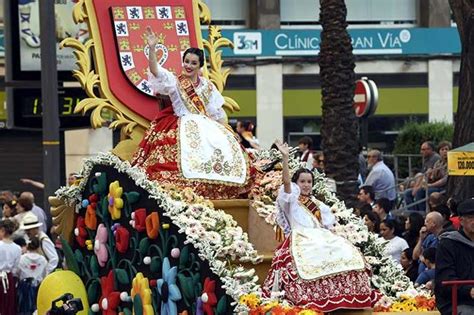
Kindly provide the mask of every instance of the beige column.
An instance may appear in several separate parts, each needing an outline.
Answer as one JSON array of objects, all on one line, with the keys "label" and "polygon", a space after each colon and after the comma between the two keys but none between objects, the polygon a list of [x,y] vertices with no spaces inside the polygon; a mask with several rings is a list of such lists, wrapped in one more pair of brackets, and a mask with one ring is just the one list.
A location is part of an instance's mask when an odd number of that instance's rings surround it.
[{"label": "beige column", "polygon": [[435,60],[428,60],[428,77],[429,99],[429,122],[442,121],[449,123],[453,123],[453,66],[451,60]]},{"label": "beige column", "polygon": [[83,163],[83,159],[91,157],[96,155],[100,152],[109,152],[113,147],[113,137],[112,130],[105,128],[100,128],[98,129],[86,129],[70,130],[65,132],[65,160],[66,176],[72,172],[78,172],[82,167]]}]

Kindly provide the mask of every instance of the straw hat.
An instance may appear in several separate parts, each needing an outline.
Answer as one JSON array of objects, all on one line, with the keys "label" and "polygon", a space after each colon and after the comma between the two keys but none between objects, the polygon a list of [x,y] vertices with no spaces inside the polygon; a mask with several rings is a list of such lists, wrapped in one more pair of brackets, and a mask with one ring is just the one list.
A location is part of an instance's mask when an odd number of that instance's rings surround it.
[{"label": "straw hat", "polygon": [[38,221],[38,217],[33,213],[30,211],[24,215],[19,228],[22,230],[28,230],[42,226],[42,223]]}]

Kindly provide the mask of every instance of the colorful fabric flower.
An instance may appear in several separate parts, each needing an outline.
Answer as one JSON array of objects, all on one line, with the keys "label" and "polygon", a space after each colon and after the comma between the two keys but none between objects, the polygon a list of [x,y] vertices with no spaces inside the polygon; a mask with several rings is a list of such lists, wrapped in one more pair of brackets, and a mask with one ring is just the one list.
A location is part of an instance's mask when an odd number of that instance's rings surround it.
[{"label": "colorful fabric flower", "polygon": [[177,266],[170,268],[170,264],[169,260],[166,256],[163,261],[162,270],[162,277],[164,278],[158,280],[157,285],[159,293],[161,297],[161,310],[160,314],[165,315],[172,315],[177,314],[177,306],[176,302],[180,300],[182,297],[178,287],[176,284]]},{"label": "colorful fabric flower", "polygon": [[215,292],[215,281],[210,279],[209,277],[205,277],[204,285],[203,290],[201,295],[201,299],[203,303],[203,308],[204,314],[210,315],[214,315],[214,309],[213,309],[217,304],[217,298]]},{"label": "colorful fabric flower", "polygon": [[121,218],[121,209],[123,208],[124,204],[123,200],[121,197],[123,192],[123,188],[121,187],[120,186],[119,181],[114,181],[109,185],[108,204],[108,209],[111,216],[112,220],[117,220]]},{"label": "colorful fabric flower", "polygon": [[80,216],[77,217],[76,226],[74,232],[76,239],[76,240],[80,247],[85,247],[88,234],[86,228],[85,221],[84,223],[84,218]]},{"label": "colorful fabric flower", "polygon": [[147,234],[150,239],[155,239],[158,237],[159,233],[159,228],[160,226],[158,213],[156,212],[152,212],[151,214],[146,217],[146,228]]},{"label": "colorful fabric flower", "polygon": [[108,253],[106,245],[106,243],[108,239],[108,232],[105,226],[101,223],[98,227],[97,229],[97,233],[95,238],[94,247],[94,252],[97,256],[98,262],[101,267],[104,267],[108,259]]},{"label": "colorful fabric flower", "polygon": [[129,245],[130,234],[128,230],[122,226],[118,226],[114,232],[115,239],[117,251],[121,253],[126,253],[128,249]]},{"label": "colorful fabric flower", "polygon": [[[140,310],[142,315],[151,315],[155,314],[152,304],[151,295],[151,290],[149,284],[148,278],[145,278],[141,272],[135,276],[132,282],[131,298],[134,304],[133,310],[134,309],[133,313],[137,314]],[[136,311],[136,307],[140,307],[141,309]],[[137,301],[139,298],[140,302]]]},{"label": "colorful fabric flower", "polygon": [[87,207],[85,217],[85,225],[91,230],[96,230],[97,226],[96,206],[96,203],[92,204],[89,204]]},{"label": "colorful fabric flower", "polygon": [[101,311],[102,309],[102,314],[107,315],[114,315],[118,314],[117,308],[120,303],[120,292],[114,290],[114,282],[115,284],[114,274],[113,270],[110,270],[107,276],[101,277],[101,281],[100,279],[102,293],[99,302],[99,307]]},{"label": "colorful fabric flower", "polygon": [[142,232],[146,230],[146,210],[145,208],[141,208],[131,213],[132,220],[130,221],[130,225],[136,230],[139,232]]}]

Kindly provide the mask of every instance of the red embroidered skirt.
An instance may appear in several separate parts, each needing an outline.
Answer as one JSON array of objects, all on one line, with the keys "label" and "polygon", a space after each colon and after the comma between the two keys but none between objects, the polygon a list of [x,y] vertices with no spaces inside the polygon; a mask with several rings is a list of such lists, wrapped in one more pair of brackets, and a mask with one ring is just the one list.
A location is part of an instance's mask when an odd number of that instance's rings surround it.
[{"label": "red embroidered skirt", "polygon": [[[178,188],[192,188],[196,194],[211,199],[234,199],[248,192],[252,181],[250,179],[246,186],[229,185],[203,180],[190,180],[183,177],[178,167],[178,136],[178,117],[174,115],[173,108],[170,106],[162,110],[151,124],[133,157],[132,164],[143,168],[147,173],[150,180],[155,180],[161,185],[165,187],[169,185]],[[253,167],[251,169],[251,176],[254,172]]]},{"label": "red embroidered skirt", "polygon": [[287,237],[281,245],[276,249],[271,268],[262,288],[264,296],[270,297],[271,292],[275,278],[275,271],[279,269],[279,291],[284,290],[284,298],[295,306],[306,308],[314,308],[324,312],[331,312],[338,309],[362,309],[372,307],[379,298],[379,294],[370,288],[370,280],[368,272],[364,271],[351,271],[346,273],[329,276],[321,279],[309,280],[301,279],[298,275],[290,250],[290,237]]},{"label": "red embroidered skirt", "polygon": [[8,273],[5,282],[0,280],[0,315],[13,315],[17,314],[16,305],[16,295],[15,282],[12,273]]}]

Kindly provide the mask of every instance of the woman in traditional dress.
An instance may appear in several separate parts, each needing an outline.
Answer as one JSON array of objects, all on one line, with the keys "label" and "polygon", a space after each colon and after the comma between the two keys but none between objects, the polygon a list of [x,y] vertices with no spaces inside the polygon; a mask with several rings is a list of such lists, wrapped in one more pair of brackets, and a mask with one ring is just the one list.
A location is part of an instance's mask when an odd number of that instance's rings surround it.
[{"label": "woman in traditional dress", "polygon": [[335,217],[328,206],[312,197],[313,175],[309,170],[302,168],[295,173],[290,181],[288,162],[288,145],[278,142],[277,146],[282,154],[283,164],[283,185],[280,190],[277,199],[278,212],[276,220],[285,233],[285,240],[276,250],[269,273],[265,281],[263,289],[264,295],[271,296],[273,292],[284,291],[284,298],[297,307],[315,308],[324,312],[329,312],[342,308],[355,309],[370,308],[378,295],[370,288],[370,280],[368,270],[363,255],[348,240],[336,235],[327,229],[335,225]]},{"label": "woman in traditional dress", "polygon": [[226,123],[226,116],[223,109],[224,99],[214,85],[207,79],[199,75],[200,70],[204,63],[204,52],[197,48],[188,48],[183,55],[183,72],[178,77],[158,64],[155,46],[159,44],[157,37],[148,26],[146,35],[149,48],[149,81],[153,87],[155,95],[168,95],[171,104],[160,111],[157,117],[152,123],[133,158],[132,164],[143,168],[151,180],[156,180],[163,185],[171,185],[179,188],[192,187],[197,194],[213,199],[232,199],[247,191],[250,174],[249,160],[247,155],[242,149],[235,135]]}]

